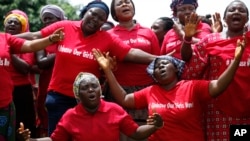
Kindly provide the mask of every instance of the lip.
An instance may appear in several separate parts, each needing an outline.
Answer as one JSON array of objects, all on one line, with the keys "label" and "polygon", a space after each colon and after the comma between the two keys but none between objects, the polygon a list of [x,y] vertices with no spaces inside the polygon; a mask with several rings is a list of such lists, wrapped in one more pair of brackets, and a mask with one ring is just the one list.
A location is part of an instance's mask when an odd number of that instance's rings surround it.
[{"label": "lip", "polygon": [[98,97],[94,94],[90,94],[88,98],[90,101],[95,101],[97,98]]}]

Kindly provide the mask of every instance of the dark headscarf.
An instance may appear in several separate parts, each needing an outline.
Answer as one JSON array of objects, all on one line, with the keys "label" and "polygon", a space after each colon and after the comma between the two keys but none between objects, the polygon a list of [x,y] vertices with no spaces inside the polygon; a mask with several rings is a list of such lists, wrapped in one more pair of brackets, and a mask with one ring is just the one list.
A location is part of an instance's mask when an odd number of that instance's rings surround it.
[{"label": "dark headscarf", "polygon": [[155,64],[157,59],[162,59],[170,61],[177,69],[178,71],[177,75],[178,79],[180,79],[183,71],[184,70],[185,62],[181,60],[174,57],[167,55],[163,55],[165,56],[159,56],[152,61],[148,66],[147,69],[146,68],[148,74],[157,82],[156,78],[154,76],[154,72]]},{"label": "dark headscarf", "polygon": [[89,5],[84,6],[82,10],[81,9],[79,17],[82,19],[87,11],[91,8],[96,7],[101,9],[104,10],[108,18],[109,14],[109,7],[106,5],[107,4],[101,1],[93,1],[89,3],[87,4]]},{"label": "dark headscarf", "polygon": [[196,8],[198,7],[198,3],[197,0],[172,0],[172,4],[171,2],[170,7],[171,8],[173,12],[173,16],[176,16],[177,10],[177,6],[179,6],[185,4],[190,4],[194,5],[195,9]]}]

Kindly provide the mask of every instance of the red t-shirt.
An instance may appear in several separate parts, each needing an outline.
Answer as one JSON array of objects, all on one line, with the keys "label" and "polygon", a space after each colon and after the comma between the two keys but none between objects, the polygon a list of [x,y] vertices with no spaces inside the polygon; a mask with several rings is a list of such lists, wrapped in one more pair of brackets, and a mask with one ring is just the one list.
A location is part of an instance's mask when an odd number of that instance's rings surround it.
[{"label": "red t-shirt", "polygon": [[[171,30],[167,32],[167,33],[164,37],[164,41],[163,41],[160,54],[163,55],[167,54],[175,50],[175,52],[171,55],[174,57],[179,58],[177,59],[182,59],[181,56],[181,51],[182,41],[179,37],[178,34],[173,30],[175,29],[171,29]],[[194,37],[201,39],[206,36],[206,35],[211,33],[211,28],[208,24],[200,22],[197,27],[197,31],[199,31]]]},{"label": "red t-shirt", "polygon": [[49,86],[48,90],[53,90],[68,96],[74,97],[72,84],[73,84],[75,78],[79,72],[89,72],[95,74],[98,78],[100,75],[100,68],[92,53],[92,48],[97,48],[104,52],[110,52],[110,56],[116,56],[118,60],[123,60],[126,55],[130,49],[130,47],[122,42],[117,38],[114,37],[110,34],[105,31],[99,31],[92,35],[87,37],[84,37],[82,32],[81,25],[83,21],[60,21],[48,26],[41,30],[42,35],[43,37],[47,36],[52,33],[59,28],[64,27],[65,37],[63,41],[59,42],[58,47],[58,52],[57,52],[51,80]]},{"label": "red t-shirt", "polygon": [[[248,79],[250,72],[249,65],[250,67],[250,45],[246,43],[246,45],[241,61],[234,78],[223,94],[216,98],[215,102],[216,108],[217,108],[227,115],[234,117],[250,117],[250,89],[249,85],[250,83],[250,79]],[[212,34],[206,37],[206,40],[210,41],[202,48],[199,48],[200,52],[204,51],[209,56],[209,60],[207,66],[206,78],[210,80],[217,79],[226,69],[234,58],[236,43],[238,39],[242,39],[242,36],[237,37],[230,39],[222,39],[219,33],[215,33],[217,34]],[[250,39],[250,32],[246,33],[246,38]]]},{"label": "red t-shirt", "polygon": [[51,137],[53,141],[67,141],[71,140],[78,141],[118,141],[120,136],[120,132],[121,132],[128,136],[133,134],[137,130],[138,126],[133,120],[130,115],[127,114],[125,110],[121,107],[114,103],[108,102],[101,100],[101,104],[98,110],[93,114],[86,111],[81,104],[78,105],[74,108],[68,110],[62,117],[58,123],[56,128],[54,132],[52,133]]},{"label": "red t-shirt", "polygon": [[185,140],[190,141],[205,141],[205,133],[202,126],[203,111],[206,106],[206,104],[211,98],[209,91],[209,81],[202,80],[184,81],[184,80],[177,83],[175,87],[169,90],[166,90],[161,87],[157,85],[154,85],[141,90],[134,93],[135,105],[137,109],[141,109],[147,107],[149,110],[149,115],[151,115],[153,110],[161,115],[164,122],[164,127],[158,130],[148,138],[149,141],[181,141]]},{"label": "red t-shirt", "polygon": [[[119,26],[119,25],[115,27],[108,31],[109,32],[119,38],[126,44],[130,46],[132,48],[137,48],[142,50],[148,53],[156,55],[159,55],[160,51],[160,49],[158,41],[156,36],[152,31],[151,29],[143,27],[139,24],[136,24],[136,25],[133,29],[129,30],[123,27]],[[153,83],[152,79],[146,72],[147,65],[128,62],[118,62],[116,71],[114,71],[114,74],[116,78],[120,85],[125,86],[140,86],[147,85]]]},{"label": "red t-shirt", "polygon": [[11,77],[9,70],[10,68],[10,53],[20,53],[21,48],[25,40],[23,39],[17,38],[14,36],[9,35],[11,34],[1,33],[0,34],[0,75],[1,73],[0,82],[0,108],[7,106],[12,100],[13,83]]}]

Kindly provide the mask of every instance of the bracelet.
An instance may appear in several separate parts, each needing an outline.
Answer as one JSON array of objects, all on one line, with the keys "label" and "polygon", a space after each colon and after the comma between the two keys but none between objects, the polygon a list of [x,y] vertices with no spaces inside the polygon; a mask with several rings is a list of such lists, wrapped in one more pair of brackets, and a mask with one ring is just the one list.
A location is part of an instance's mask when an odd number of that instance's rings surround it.
[{"label": "bracelet", "polygon": [[192,38],[191,41],[188,41],[184,39],[186,38],[183,38],[183,42],[187,44],[193,44]]},{"label": "bracelet", "polygon": [[49,40],[51,43],[55,43],[57,41],[53,41],[52,36],[52,35],[49,36]]}]

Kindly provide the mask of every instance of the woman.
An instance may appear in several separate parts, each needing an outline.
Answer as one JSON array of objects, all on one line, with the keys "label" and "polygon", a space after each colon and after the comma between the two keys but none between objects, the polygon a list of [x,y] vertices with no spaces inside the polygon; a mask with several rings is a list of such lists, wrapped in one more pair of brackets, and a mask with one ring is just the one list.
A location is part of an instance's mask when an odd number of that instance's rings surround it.
[{"label": "woman", "polygon": [[[197,47],[193,50],[190,48],[184,48],[190,50],[190,56],[192,56],[189,61],[190,64],[194,63],[199,66],[204,70],[205,79],[211,80],[216,79],[220,76],[223,71],[227,69],[229,64],[233,58],[234,54],[235,45],[235,41],[242,38],[243,35],[245,34],[247,42],[249,41],[250,33],[248,32],[245,33],[245,26],[249,19],[249,12],[247,6],[243,2],[239,0],[235,0],[228,5],[225,10],[223,19],[227,26],[226,30],[220,33],[211,34],[205,37],[201,42],[197,44]],[[206,124],[207,140],[229,140],[230,134],[229,129],[231,125],[235,124],[239,125],[244,124],[250,124],[250,112],[249,108],[250,106],[249,102],[250,98],[249,89],[249,84],[250,82],[248,78],[250,73],[249,64],[249,51],[250,53],[249,42],[247,45],[240,63],[239,69],[235,75],[234,79],[222,96],[219,97],[214,100],[212,100],[208,107],[207,113],[205,118]],[[200,74],[200,71],[195,68],[188,68],[186,76],[190,76],[193,74]],[[192,37],[191,33],[189,32],[195,29],[189,28],[189,30],[184,31]]]},{"label": "woman", "polygon": [[[31,130],[33,134],[31,135],[33,138],[36,132],[35,129],[35,119],[36,119],[34,102],[32,85],[30,75],[31,67],[34,63],[34,53],[25,53],[23,54],[12,54],[11,57],[11,65],[9,71],[10,71],[14,86],[13,93],[13,99],[16,109],[16,129],[17,131],[19,124],[17,123],[22,122]],[[13,35],[18,34],[29,31],[29,21],[27,16],[23,11],[17,10],[13,10],[9,12],[8,13],[4,21],[4,26],[5,32],[10,34]]]},{"label": "woman", "polygon": [[49,134],[50,136],[59,120],[67,109],[74,107],[76,103],[72,89],[72,84],[76,75],[82,71],[86,72],[90,72],[94,74],[99,78],[101,73],[100,72],[98,64],[95,60],[92,52],[92,48],[95,47],[99,48],[103,52],[110,52],[111,56],[116,56],[118,60],[130,61],[138,63],[149,63],[155,56],[144,52],[138,49],[132,49],[117,38],[113,36],[105,31],[100,31],[100,27],[105,23],[108,17],[109,13],[109,8],[104,2],[100,1],[92,1],[86,6],[87,10],[82,20],[78,21],[70,21],[66,20],[57,22],[50,25],[37,32],[24,33],[18,36],[32,39],[35,38],[40,38],[46,36],[59,27],[64,27],[65,36],[64,41],[59,43],[52,75],[48,89],[48,93],[46,99],[46,107],[48,111],[49,121]]},{"label": "woman", "polygon": [[[112,0],[110,8],[112,19],[119,23],[115,27],[108,31],[108,32],[117,37],[123,42],[128,45],[132,48],[140,49],[150,54],[159,55],[160,49],[158,41],[156,36],[151,29],[143,26],[133,20],[135,13],[135,6],[132,0]],[[145,71],[147,64],[137,64],[130,62],[125,62],[117,61],[117,69],[113,72],[118,81],[121,85],[128,93],[136,91],[141,89],[153,83],[152,79]],[[138,124],[145,124],[147,117],[147,109],[142,110],[127,110],[129,113]],[[123,140],[129,141],[129,139],[121,139]],[[122,137],[125,138],[127,137]]]},{"label": "woman", "polygon": [[[48,115],[46,110],[45,109],[45,101],[46,99],[48,86],[50,81],[54,64],[55,60],[56,53],[58,45],[59,44],[54,44],[47,47],[46,48],[46,49],[36,52],[36,56],[37,64],[40,70],[41,70],[39,78],[39,86],[37,100],[37,108],[38,116],[40,121],[39,128],[39,135],[40,137],[44,137],[48,136]],[[52,5],[50,4],[42,7],[40,11],[40,18],[42,22],[45,27],[51,24],[62,20],[66,20],[67,18],[64,13],[64,12],[61,8],[56,5]]]},{"label": "woman", "polygon": [[0,113],[1,121],[5,122],[1,122],[0,131],[0,140],[7,141],[14,141],[15,139],[15,109],[14,104],[12,101],[13,84],[9,70],[10,66],[10,61],[12,52],[13,53],[17,54],[21,53],[34,52],[43,49],[47,46],[54,43],[62,40],[63,36],[62,29],[58,29],[50,35],[47,36],[41,39],[39,39],[31,41],[20,39],[7,33],[1,33],[0,36],[0,74],[1,74],[0,81]]},{"label": "woman", "polygon": [[167,17],[161,17],[157,19],[156,19],[153,24],[152,23],[151,29],[156,35],[160,46],[161,48],[164,38],[164,37],[169,30],[172,29],[173,25],[174,25],[174,21],[171,18]]},{"label": "woman", "polygon": [[155,113],[148,117],[148,125],[138,126],[127,113],[124,109],[115,103],[107,102],[101,99],[102,92],[101,90],[101,86],[97,77],[90,73],[86,73],[80,72],[76,77],[75,81],[73,85],[73,90],[76,98],[79,103],[75,107],[70,109],[63,115],[58,124],[55,130],[50,138],[29,139],[28,135],[30,130],[24,130],[24,127],[22,123],[20,124],[19,133],[28,141],[67,141],[71,140],[78,141],[86,140],[87,141],[118,141],[120,132],[122,132],[134,139],[142,139],[147,137],[151,134],[158,130],[164,124],[159,114]]},{"label": "woman", "polygon": [[[195,13],[198,6],[197,0],[173,0],[170,6],[173,12],[173,15],[176,21],[174,27],[165,35],[163,43],[161,49],[161,55],[164,55],[174,51],[176,51],[171,55],[179,59],[182,59],[180,49],[181,51],[181,46],[184,41],[185,43],[184,36],[184,32],[183,28],[186,24],[185,21],[188,21],[189,18],[194,16],[197,20],[199,16]],[[207,24],[198,21],[197,30],[199,30],[192,39],[192,42],[189,43],[193,44],[196,43],[207,34],[211,33],[211,27]]]},{"label": "woman", "polygon": [[110,68],[108,59],[106,59],[100,51],[94,49],[93,51],[96,58],[105,73],[110,86],[110,88],[114,97],[119,104],[127,108],[135,109],[148,108],[150,115],[153,111],[157,111],[163,118],[164,126],[148,138],[149,141],[181,141],[185,140],[200,141],[205,141],[205,132],[203,132],[202,120],[203,111],[205,108],[208,101],[220,95],[227,87],[231,82],[238,67],[245,45],[245,40],[242,41],[238,40],[234,58],[229,66],[217,80],[205,81],[207,80],[193,80],[187,81],[185,80],[179,81],[182,72],[184,68],[184,62],[178,59],[168,56],[157,57],[149,66],[147,69],[148,73],[153,77],[157,84],[148,87],[136,92],[128,94],[125,92],[116,80]]}]

